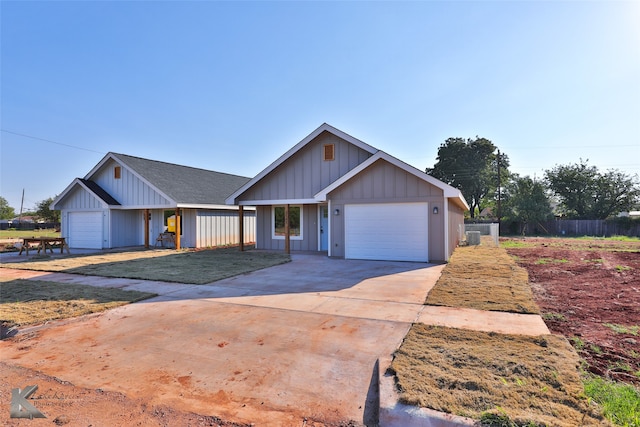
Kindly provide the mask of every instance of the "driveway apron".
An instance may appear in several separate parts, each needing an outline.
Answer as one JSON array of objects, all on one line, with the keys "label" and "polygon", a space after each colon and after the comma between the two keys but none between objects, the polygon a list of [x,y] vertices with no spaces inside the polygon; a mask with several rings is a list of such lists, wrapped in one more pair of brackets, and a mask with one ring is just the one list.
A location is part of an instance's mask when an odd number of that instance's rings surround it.
[{"label": "driveway apron", "polygon": [[[350,420],[362,423],[374,403],[368,395],[377,358],[388,359],[397,348],[411,325],[420,315],[426,295],[437,280],[444,266],[418,263],[337,260],[315,255],[294,255],[290,263],[200,286],[116,279],[96,279],[96,287],[113,285],[125,289],[154,290],[161,296],[74,321],[57,323],[31,332],[25,331],[12,340],[1,342],[3,360],[40,371],[81,386],[122,392],[130,396],[150,399],[153,404],[167,404],[183,410],[239,422],[252,422],[258,425],[302,425],[304,418],[331,423]],[[89,284],[90,277],[57,274],[57,281],[77,281]],[[48,280],[46,273],[33,278]]]}]

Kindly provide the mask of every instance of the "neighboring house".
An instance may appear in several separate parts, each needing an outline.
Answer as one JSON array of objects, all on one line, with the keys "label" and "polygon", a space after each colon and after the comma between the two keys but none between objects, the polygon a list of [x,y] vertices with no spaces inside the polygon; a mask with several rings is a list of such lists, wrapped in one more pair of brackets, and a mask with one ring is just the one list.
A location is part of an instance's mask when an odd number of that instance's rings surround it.
[{"label": "neighboring house", "polygon": [[[323,124],[264,170],[228,197],[226,202],[231,205],[257,206],[256,247],[260,249],[327,252],[328,256],[356,259],[419,261],[447,261],[459,241],[459,225],[464,223],[464,212],[469,208],[460,191],[389,155],[327,124]],[[289,229],[287,234],[286,214],[289,210]]]},{"label": "neighboring house", "polygon": [[[240,243],[238,207],[232,207],[225,204],[225,198],[234,191],[248,182],[250,178],[113,153],[108,153],[85,177],[76,179],[51,203],[51,209],[61,210],[61,232],[71,248],[90,248],[101,249],[144,245],[155,246],[157,237],[167,229],[167,217],[173,215],[178,232],[175,237],[175,246],[201,248]],[[244,231],[243,242],[255,241],[255,208],[244,208]]]}]

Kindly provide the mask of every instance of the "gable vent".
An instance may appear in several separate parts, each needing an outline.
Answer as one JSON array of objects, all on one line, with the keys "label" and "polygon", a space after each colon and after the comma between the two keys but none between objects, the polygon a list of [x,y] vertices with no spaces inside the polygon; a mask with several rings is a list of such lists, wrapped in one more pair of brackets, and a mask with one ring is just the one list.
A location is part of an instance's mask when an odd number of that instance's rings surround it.
[{"label": "gable vent", "polygon": [[119,166],[115,166],[114,169],[114,179],[120,179],[121,177],[121,167]]},{"label": "gable vent", "polygon": [[323,147],[323,160],[326,161],[333,161],[335,158],[335,145],[333,144],[325,144]]}]

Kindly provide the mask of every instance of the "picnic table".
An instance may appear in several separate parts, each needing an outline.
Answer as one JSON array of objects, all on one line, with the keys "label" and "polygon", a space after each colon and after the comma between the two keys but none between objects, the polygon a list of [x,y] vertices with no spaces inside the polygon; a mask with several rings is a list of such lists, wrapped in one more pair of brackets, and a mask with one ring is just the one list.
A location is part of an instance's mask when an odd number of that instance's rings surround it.
[{"label": "picnic table", "polygon": [[19,255],[21,255],[24,250],[28,256],[30,250],[33,246],[37,247],[38,253],[42,250],[45,255],[48,248],[52,254],[53,252],[53,246],[57,244],[60,248],[61,255],[66,248],[68,254],[70,253],[69,248],[64,237],[33,237],[31,238],[23,238],[23,243],[20,249]]},{"label": "picnic table", "polygon": [[166,242],[170,245],[174,247],[175,247],[175,234],[170,232],[164,232],[159,234],[159,235],[156,239],[155,246],[157,246],[159,242],[162,248],[163,246],[164,248],[164,243]]}]

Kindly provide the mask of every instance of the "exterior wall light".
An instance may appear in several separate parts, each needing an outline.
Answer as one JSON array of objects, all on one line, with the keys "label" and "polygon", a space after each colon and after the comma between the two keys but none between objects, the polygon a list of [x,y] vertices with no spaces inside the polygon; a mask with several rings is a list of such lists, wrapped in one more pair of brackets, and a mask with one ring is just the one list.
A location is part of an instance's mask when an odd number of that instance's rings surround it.
[{"label": "exterior wall light", "polygon": [[340,214],[340,209],[336,208],[334,211],[334,215],[337,216]]},{"label": "exterior wall light", "polygon": [[433,208],[433,214],[438,214],[439,212],[439,210],[437,206],[436,206],[434,207]]}]

